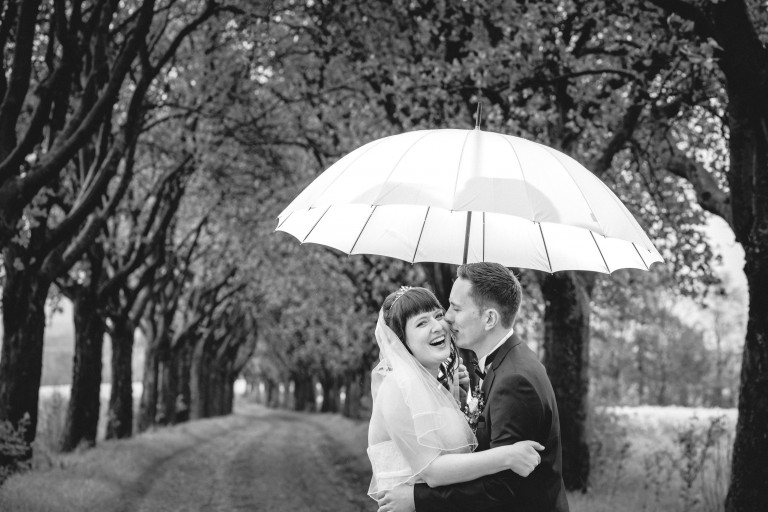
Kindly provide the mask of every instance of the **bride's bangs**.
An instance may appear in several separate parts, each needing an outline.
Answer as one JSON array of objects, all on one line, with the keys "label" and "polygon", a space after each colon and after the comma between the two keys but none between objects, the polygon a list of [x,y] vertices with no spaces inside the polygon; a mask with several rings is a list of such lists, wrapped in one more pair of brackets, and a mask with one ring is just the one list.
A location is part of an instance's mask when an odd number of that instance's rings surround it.
[{"label": "bride's bangs", "polygon": [[402,320],[404,326],[410,318],[416,315],[430,312],[436,309],[443,309],[436,297],[432,292],[424,288],[413,288],[403,295],[396,304],[402,303],[401,308],[396,313]]}]

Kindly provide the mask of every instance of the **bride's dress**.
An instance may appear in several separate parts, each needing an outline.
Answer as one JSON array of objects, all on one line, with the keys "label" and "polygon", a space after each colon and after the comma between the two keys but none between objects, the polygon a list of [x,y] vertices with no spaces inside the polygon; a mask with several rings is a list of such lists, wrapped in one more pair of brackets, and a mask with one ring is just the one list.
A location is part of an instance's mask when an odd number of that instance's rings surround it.
[{"label": "bride's dress", "polygon": [[[373,475],[377,481],[380,489],[390,489],[399,483],[406,482],[410,478],[413,473],[408,462],[393,440],[387,440],[368,447],[367,453],[372,465]],[[420,483],[421,479],[417,476],[412,483]]]}]

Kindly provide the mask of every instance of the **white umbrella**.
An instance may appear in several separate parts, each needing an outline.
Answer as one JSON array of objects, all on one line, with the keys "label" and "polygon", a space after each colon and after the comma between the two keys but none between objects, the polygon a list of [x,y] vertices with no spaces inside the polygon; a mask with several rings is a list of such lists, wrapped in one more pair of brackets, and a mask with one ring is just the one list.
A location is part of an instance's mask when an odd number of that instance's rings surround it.
[{"label": "white umbrella", "polygon": [[650,265],[663,259],[628,210],[606,185],[572,158],[551,148],[520,138],[477,129],[471,130],[447,129],[414,131],[375,140],[346,155],[310,183],[279,216],[277,230],[289,233],[302,242],[326,245],[350,254],[378,254],[413,262],[425,261],[451,263],[494,261],[509,267],[521,267],[553,272],[563,270],[587,270],[609,273],[621,268],[648,269]]}]

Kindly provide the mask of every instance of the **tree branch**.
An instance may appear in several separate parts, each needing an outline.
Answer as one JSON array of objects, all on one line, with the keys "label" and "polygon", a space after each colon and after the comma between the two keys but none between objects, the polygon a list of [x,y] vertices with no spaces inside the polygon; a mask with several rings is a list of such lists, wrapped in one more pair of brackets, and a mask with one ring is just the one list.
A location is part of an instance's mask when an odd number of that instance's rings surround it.
[{"label": "tree branch", "polygon": [[[16,144],[16,127],[29,87],[32,69],[33,44],[37,27],[36,20],[40,8],[41,0],[30,0],[22,3],[19,7],[12,65],[7,89],[0,105],[0,159],[4,160]],[[0,172],[0,177],[3,181],[8,179],[8,172]]]},{"label": "tree branch", "polygon": [[721,189],[714,176],[705,169],[703,165],[690,158],[675,148],[669,147],[666,156],[665,167],[667,171],[690,182],[695,190],[699,204],[705,210],[722,218],[735,230],[730,202],[730,194]]}]

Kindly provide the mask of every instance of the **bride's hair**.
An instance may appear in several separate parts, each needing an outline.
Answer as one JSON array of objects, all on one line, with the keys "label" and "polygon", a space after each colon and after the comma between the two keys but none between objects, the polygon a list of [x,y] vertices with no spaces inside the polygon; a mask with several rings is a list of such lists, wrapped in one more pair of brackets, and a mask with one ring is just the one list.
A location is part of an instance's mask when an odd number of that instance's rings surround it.
[{"label": "bride's hair", "polygon": [[[414,316],[423,313],[430,312],[436,309],[444,309],[432,291],[421,287],[402,288],[386,297],[382,306],[385,323],[397,336],[408,352],[412,353],[405,340],[405,328],[408,320]],[[445,386],[452,378],[458,362],[456,346],[451,339],[450,346],[450,355],[447,361],[440,365],[440,379]]]}]

